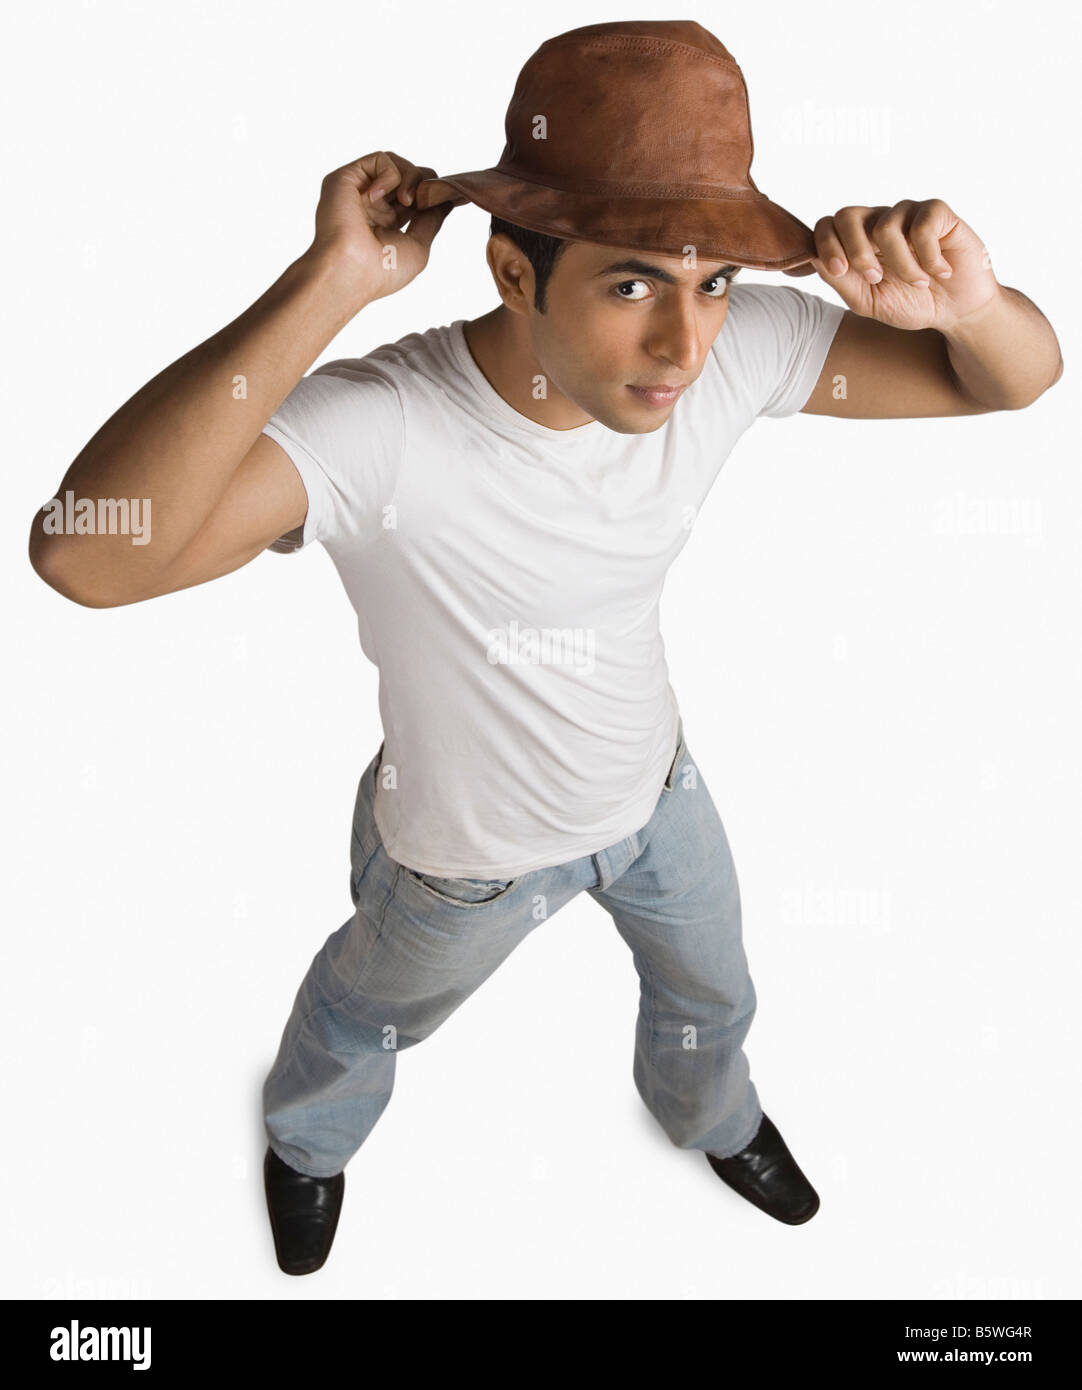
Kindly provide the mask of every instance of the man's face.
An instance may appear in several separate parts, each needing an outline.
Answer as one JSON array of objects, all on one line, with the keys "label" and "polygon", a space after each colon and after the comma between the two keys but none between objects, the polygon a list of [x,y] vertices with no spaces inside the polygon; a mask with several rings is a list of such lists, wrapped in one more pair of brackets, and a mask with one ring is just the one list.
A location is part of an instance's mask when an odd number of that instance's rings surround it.
[{"label": "man's face", "polygon": [[573,241],[563,248],[547,284],[544,314],[530,306],[528,321],[533,351],[546,376],[561,393],[608,428],[621,433],[650,433],[663,425],[677,405],[682,391],[667,395],[642,388],[685,388],[697,379],[728,311],[728,280],[735,268],[719,261],[701,261],[690,267],[680,258]]}]

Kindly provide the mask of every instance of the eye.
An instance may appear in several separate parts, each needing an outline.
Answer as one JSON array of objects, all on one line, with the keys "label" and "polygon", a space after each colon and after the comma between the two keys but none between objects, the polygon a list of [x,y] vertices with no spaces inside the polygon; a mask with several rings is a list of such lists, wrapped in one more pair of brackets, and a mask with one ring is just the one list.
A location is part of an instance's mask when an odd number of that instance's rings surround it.
[{"label": "eye", "polygon": [[642,280],[631,280],[622,282],[614,287],[614,292],[620,297],[634,301],[646,297],[642,295],[635,295],[623,294],[620,292],[631,286],[641,286],[646,287],[646,282]]},{"label": "eye", "polygon": [[[649,296],[650,287],[646,281],[638,279],[621,282],[613,287],[612,293],[630,302],[639,302]],[[727,275],[721,274],[709,278],[700,285],[708,297],[721,299],[725,296],[729,284],[737,272],[734,271]],[[635,287],[641,287],[641,293],[633,293]]]}]

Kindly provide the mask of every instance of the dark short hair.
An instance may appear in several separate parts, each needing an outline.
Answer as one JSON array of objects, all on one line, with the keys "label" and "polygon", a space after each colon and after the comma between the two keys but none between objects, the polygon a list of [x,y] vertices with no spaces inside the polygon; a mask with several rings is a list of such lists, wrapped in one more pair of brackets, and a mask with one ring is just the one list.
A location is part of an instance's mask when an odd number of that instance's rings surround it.
[{"label": "dark short hair", "polygon": [[518,226],[492,215],[489,235],[504,234],[524,253],[533,268],[535,279],[534,307],[541,313],[545,312],[545,293],[548,282],[559,255],[569,243],[565,240]]}]

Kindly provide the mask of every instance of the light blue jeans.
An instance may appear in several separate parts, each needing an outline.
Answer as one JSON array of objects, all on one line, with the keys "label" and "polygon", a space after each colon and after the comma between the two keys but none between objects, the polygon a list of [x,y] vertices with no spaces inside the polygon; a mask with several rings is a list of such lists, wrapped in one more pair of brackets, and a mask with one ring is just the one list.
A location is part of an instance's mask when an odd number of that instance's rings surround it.
[{"label": "light blue jeans", "polygon": [[486,979],[527,935],[584,890],[606,909],[631,950],[641,986],[632,1075],[644,1102],[676,1146],[730,1156],[750,1143],[763,1115],[743,1045],[757,1005],[743,947],[739,890],[726,833],[699,771],[688,752],[681,722],[675,755],[649,823],[605,850],[508,880],[450,879],[419,873],[394,862],[383,848],[372,810],[383,745],[361,777],[354,814],[350,888],[356,911],[318,950],[301,984],[262,1094],[268,1144],[289,1166],[315,1177],[342,1171],[374,1127],[392,1095],[397,1053],[428,1037]]}]

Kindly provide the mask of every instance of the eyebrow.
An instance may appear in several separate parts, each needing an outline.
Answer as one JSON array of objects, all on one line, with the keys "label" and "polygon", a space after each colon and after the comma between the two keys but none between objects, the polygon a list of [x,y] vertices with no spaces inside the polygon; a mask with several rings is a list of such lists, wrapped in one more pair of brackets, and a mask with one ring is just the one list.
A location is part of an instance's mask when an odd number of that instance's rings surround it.
[{"label": "eyebrow", "polygon": [[[631,258],[608,265],[596,273],[595,278],[615,273],[630,272],[658,279],[665,283],[677,285],[681,282],[668,271],[660,267],[636,258]],[[729,272],[736,271],[738,267],[731,265],[725,265],[703,279],[719,278]]]}]

